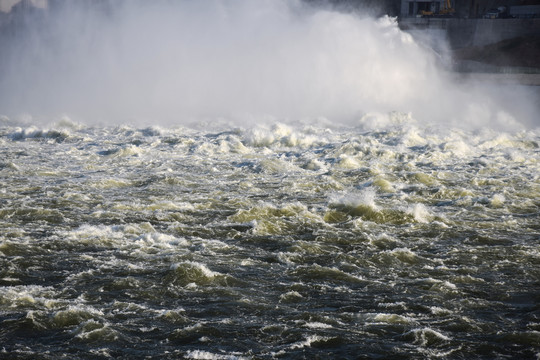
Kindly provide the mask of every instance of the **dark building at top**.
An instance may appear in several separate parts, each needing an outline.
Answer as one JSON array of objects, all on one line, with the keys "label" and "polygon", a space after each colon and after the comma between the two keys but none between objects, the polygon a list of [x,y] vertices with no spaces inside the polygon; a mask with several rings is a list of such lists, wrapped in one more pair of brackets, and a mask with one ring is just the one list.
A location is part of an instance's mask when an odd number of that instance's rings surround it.
[{"label": "dark building at top", "polygon": [[540,17],[540,0],[439,0],[435,1],[431,0],[400,0],[399,17],[411,17],[424,16],[428,13],[437,14],[450,7],[451,11],[449,15],[459,18],[484,18],[515,17],[519,18],[528,17]]}]

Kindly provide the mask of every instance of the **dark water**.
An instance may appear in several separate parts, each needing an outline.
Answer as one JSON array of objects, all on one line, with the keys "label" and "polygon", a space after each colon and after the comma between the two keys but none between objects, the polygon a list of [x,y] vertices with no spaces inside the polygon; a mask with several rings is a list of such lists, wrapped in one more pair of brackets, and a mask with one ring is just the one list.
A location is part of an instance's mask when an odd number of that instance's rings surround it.
[{"label": "dark water", "polygon": [[540,178],[539,135],[535,131],[512,133],[450,131],[435,133],[403,125],[379,132],[348,128],[270,126],[245,129],[195,130],[184,128],[89,127],[65,121],[48,129],[17,125],[5,120],[0,131],[0,359],[137,358],[246,359],[333,358],[437,358],[460,359],[537,358],[540,353]]}]

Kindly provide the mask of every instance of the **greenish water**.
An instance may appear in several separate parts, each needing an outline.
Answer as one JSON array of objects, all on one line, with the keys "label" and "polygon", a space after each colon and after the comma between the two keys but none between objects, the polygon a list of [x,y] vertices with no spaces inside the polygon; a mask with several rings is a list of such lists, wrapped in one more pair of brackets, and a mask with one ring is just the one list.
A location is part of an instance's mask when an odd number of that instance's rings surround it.
[{"label": "greenish water", "polygon": [[347,127],[270,125],[247,128],[225,127],[201,130],[178,128],[91,127],[65,121],[46,129],[5,121],[0,130],[0,357],[9,359],[110,358],[275,359],[302,358],[443,358],[456,359],[537,358],[540,353],[540,193],[539,132],[505,133],[423,129],[401,123],[379,132]]}]

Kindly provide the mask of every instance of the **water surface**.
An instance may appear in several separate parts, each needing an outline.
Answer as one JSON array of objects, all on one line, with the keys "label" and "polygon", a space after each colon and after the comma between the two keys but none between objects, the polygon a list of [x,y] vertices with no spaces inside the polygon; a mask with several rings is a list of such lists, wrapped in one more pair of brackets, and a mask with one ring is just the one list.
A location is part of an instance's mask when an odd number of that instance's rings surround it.
[{"label": "water surface", "polygon": [[21,359],[98,358],[286,359],[291,358],[536,358],[540,352],[539,290],[540,240],[540,137],[537,131],[510,132],[445,130],[414,126],[408,115],[395,113],[385,130],[317,125],[218,126],[195,129],[181,127],[88,126],[65,120],[47,128],[16,123],[4,118],[0,130],[0,357]]}]

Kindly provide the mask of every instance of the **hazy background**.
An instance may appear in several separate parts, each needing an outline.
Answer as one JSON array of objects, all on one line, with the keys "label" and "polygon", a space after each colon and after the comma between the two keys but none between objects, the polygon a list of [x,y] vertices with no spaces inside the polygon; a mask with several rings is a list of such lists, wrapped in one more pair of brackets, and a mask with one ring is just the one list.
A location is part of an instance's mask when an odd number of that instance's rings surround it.
[{"label": "hazy background", "polygon": [[439,48],[437,53],[428,47],[429,41],[416,40],[410,35],[399,30],[395,19],[386,16],[375,18],[376,8],[352,11],[341,5],[338,10],[323,1],[310,2],[273,0],[156,1],[59,1],[51,3],[47,10],[24,17],[7,31],[1,32],[0,77],[0,113],[12,117],[28,114],[36,119],[50,119],[64,115],[90,123],[118,123],[175,125],[201,120],[224,118],[244,124],[269,119],[288,122],[323,117],[335,122],[353,124],[367,114],[385,114],[391,111],[411,113],[413,118],[425,123],[448,123],[479,127],[519,128],[516,123],[533,125],[538,113],[531,96],[524,87],[494,87],[470,82],[457,84],[445,66],[450,61]]}]

